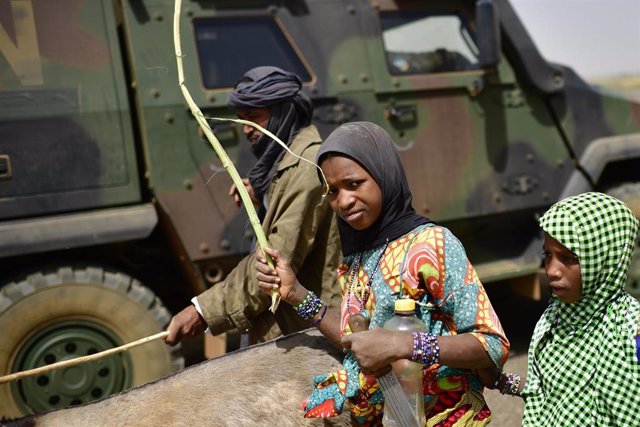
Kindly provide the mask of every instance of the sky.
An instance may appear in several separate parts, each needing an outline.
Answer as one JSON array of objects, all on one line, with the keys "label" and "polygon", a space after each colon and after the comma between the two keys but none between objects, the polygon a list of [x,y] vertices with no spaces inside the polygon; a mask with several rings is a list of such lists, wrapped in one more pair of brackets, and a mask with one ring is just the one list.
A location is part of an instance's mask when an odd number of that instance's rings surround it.
[{"label": "sky", "polygon": [[591,79],[632,75],[640,75],[640,0],[510,0],[523,23],[532,36],[542,54],[547,60],[571,66],[584,78]]}]

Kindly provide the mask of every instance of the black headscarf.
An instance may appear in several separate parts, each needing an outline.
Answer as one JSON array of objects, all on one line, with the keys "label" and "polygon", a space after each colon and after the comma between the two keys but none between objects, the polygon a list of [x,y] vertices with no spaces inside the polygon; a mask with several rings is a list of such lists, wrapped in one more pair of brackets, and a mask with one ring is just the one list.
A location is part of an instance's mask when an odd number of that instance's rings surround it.
[{"label": "black headscarf", "polygon": [[374,247],[385,242],[397,239],[421,224],[434,223],[430,219],[417,214],[412,206],[412,197],[398,153],[388,133],[378,125],[368,122],[354,122],[342,125],[333,131],[321,146],[317,156],[318,166],[330,154],[344,155],[358,162],[373,178],[381,189],[383,198],[381,215],[371,226],[364,230],[356,230],[339,217],[338,224],[343,255],[347,255]]},{"label": "black headscarf", "polygon": [[[301,90],[303,84],[297,75],[272,66],[264,66],[251,69],[244,75],[236,85],[228,100],[228,107],[235,112],[240,112],[258,108],[269,108],[270,114],[266,129],[273,133],[287,145],[291,143],[300,130],[310,124],[313,110],[311,100]],[[270,137],[263,135],[251,146],[251,150],[258,160],[248,173],[249,180],[258,199],[262,201],[277,170],[278,163],[284,155],[284,149],[277,143],[272,141]]]}]

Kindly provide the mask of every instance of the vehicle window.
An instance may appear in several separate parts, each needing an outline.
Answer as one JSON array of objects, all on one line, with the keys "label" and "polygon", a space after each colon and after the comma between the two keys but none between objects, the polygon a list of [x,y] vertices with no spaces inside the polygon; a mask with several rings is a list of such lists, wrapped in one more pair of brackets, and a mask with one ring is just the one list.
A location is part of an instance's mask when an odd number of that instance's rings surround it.
[{"label": "vehicle window", "polygon": [[478,68],[478,50],[466,23],[459,15],[431,15],[409,12],[381,12],[382,33],[389,72],[394,75],[449,72],[466,70]]},{"label": "vehicle window", "polygon": [[273,18],[265,17],[225,18],[210,18],[194,20],[194,28],[202,78],[204,87],[210,89],[214,88],[233,87],[244,73],[253,67],[269,65],[278,67],[296,73],[304,81],[311,81],[310,72],[306,69],[296,51]]}]

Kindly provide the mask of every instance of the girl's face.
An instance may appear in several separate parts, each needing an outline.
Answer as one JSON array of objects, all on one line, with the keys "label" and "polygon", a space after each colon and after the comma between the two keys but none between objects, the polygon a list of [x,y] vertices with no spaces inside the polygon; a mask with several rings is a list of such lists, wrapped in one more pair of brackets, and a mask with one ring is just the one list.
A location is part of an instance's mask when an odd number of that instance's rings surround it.
[{"label": "girl's face", "polygon": [[571,251],[551,236],[545,233],[545,238],[543,246],[544,254],[544,265],[546,274],[553,294],[566,303],[573,303],[579,301],[582,295],[581,272],[578,257]]},{"label": "girl's face", "polygon": [[331,207],[336,214],[356,230],[363,230],[375,223],[382,211],[382,191],[371,175],[359,164],[348,157],[338,156],[327,157],[320,165],[329,186],[328,199]]}]

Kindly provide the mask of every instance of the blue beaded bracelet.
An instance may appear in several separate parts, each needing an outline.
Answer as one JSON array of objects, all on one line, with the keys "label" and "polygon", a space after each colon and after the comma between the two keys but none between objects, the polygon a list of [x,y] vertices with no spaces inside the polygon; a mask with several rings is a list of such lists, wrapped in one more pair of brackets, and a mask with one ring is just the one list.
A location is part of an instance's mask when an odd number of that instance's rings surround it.
[{"label": "blue beaded bracelet", "polygon": [[306,295],[304,300],[299,304],[293,307],[296,312],[305,320],[309,320],[319,313],[323,305],[322,302],[313,291],[309,291]]}]

